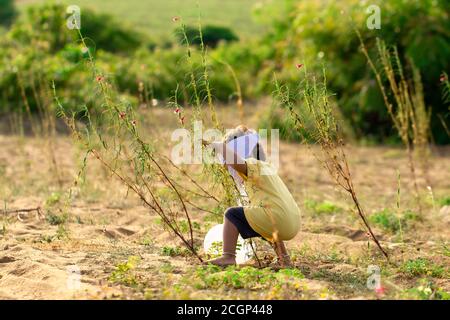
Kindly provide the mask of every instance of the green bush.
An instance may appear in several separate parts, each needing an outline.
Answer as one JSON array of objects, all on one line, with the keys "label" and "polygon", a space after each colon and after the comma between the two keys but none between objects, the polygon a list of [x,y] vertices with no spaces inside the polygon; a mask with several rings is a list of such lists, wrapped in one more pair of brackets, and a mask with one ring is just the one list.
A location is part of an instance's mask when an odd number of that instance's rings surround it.
[{"label": "green bush", "polygon": [[[135,104],[143,98],[147,102],[154,98],[161,100],[168,100],[174,98],[176,87],[178,103],[192,103],[193,88],[190,84],[191,64],[187,61],[185,48],[178,46],[160,48],[151,44],[149,39],[134,31],[123,27],[108,16],[83,9],[81,17],[81,32],[86,38],[88,49],[82,47],[77,30],[69,30],[66,26],[65,5],[47,4],[42,6],[30,7],[25,16],[16,22],[8,33],[0,38],[0,68],[1,112],[24,110],[28,104],[32,112],[42,103],[39,91],[36,96],[36,88],[43,88],[47,93],[45,104],[52,104],[51,84],[54,80],[58,96],[64,106],[77,114],[87,109],[92,111],[101,108],[100,96],[91,71],[86,62],[90,52],[95,57],[97,66],[109,83],[113,85],[125,99]],[[221,101],[228,101],[234,97],[237,91],[233,78],[224,60],[217,57],[208,61],[209,78],[214,98]],[[202,76],[201,54],[194,46],[190,52],[202,102],[206,95]],[[27,100],[23,99],[22,90]]]},{"label": "green bush", "polygon": [[[404,65],[408,65],[407,59],[411,59],[420,70],[424,84],[426,103],[432,107],[433,112],[432,121],[433,135],[437,143],[448,143],[449,139],[438,119],[437,114],[449,112],[441,100],[439,79],[442,72],[450,69],[450,37],[447,31],[450,27],[450,2],[446,0],[405,1],[401,0],[364,2],[357,0],[335,1],[303,1],[286,0],[282,1],[273,1],[260,11],[260,16],[273,18],[268,21],[271,30],[262,42],[272,47],[271,61],[263,66],[271,71],[266,73],[268,78],[259,80],[269,85],[274,71],[280,80],[287,82],[294,89],[303,75],[294,65],[302,62],[309,70],[314,69],[321,71],[322,65],[326,63],[330,90],[336,93],[337,102],[344,117],[354,129],[357,135],[371,137],[377,141],[382,141],[395,134],[374,77],[363,55],[359,49],[359,42],[348,17],[352,17],[355,25],[361,32],[365,42],[373,55],[376,37],[382,38],[390,45],[397,45]],[[366,26],[366,20],[369,15],[365,12],[370,3],[381,7],[381,30],[369,30]]]},{"label": "green bush", "polygon": [[318,202],[314,200],[305,200],[304,204],[306,208],[311,210],[316,214],[334,214],[342,212],[342,208],[332,202],[328,201]]},{"label": "green bush", "polygon": [[[13,26],[11,32],[11,37],[22,44],[31,45],[38,43],[43,45],[41,49],[47,49],[47,51],[53,53],[59,51],[67,45],[77,42],[79,38],[77,29],[70,30],[66,25],[68,16],[65,5],[59,4],[45,4],[38,6],[32,6],[27,9],[26,16]],[[87,44],[93,51],[98,50],[102,50],[117,53],[127,53],[132,52],[142,44],[149,40],[144,38],[141,34],[124,26],[111,16],[106,14],[100,14],[87,9],[82,9],[81,14],[81,32],[87,39]]]},{"label": "green bush", "polygon": [[220,26],[210,25],[206,25],[202,27],[202,38],[200,35],[200,31],[198,27],[189,26],[185,26],[184,33],[182,29],[177,29],[176,32],[178,38],[181,45],[184,45],[186,42],[185,36],[191,45],[195,45],[199,46],[203,38],[203,43],[207,46],[214,48],[221,42],[233,42],[239,40],[236,34],[229,28]]},{"label": "green bush", "polygon": [[12,23],[17,15],[17,13],[14,4],[14,0],[0,0],[0,25],[2,25],[6,27],[9,27]]},{"label": "green bush", "polygon": [[[86,108],[100,108],[99,97],[91,72],[84,61],[88,56],[88,52],[81,45],[77,31],[68,29],[66,25],[66,7],[58,4],[44,4],[46,5],[29,7],[25,15],[15,22],[8,33],[0,38],[0,75],[1,107],[0,112],[19,111],[29,105],[31,111],[35,111],[39,105],[44,105],[49,108],[53,108],[53,99],[51,91],[51,85],[53,80],[62,103],[76,113]],[[89,37],[87,44],[91,53],[100,56],[109,51],[115,54],[132,53],[141,43],[141,35],[122,26],[106,15],[99,15],[88,10],[82,10],[82,32]],[[107,72],[114,67],[98,62]]]},{"label": "green bush", "polygon": [[446,276],[446,272],[445,268],[432,262],[427,259],[421,258],[411,259],[405,262],[401,267],[401,271],[409,276],[429,276],[439,278]]},{"label": "green bush", "polygon": [[394,213],[388,209],[384,209],[384,210],[374,213],[369,216],[369,220],[373,223],[380,226],[384,229],[393,233],[399,232],[401,227],[403,229],[410,227],[411,223],[418,220],[419,216],[415,212],[409,211],[404,212],[403,214],[398,216]]}]

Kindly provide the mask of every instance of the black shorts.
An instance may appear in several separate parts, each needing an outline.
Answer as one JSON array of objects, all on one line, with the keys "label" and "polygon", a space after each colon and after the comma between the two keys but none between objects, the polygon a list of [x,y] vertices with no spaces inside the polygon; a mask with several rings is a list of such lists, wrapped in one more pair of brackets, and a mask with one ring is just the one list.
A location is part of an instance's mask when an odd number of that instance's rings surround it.
[{"label": "black shorts", "polygon": [[263,237],[255,231],[249,224],[245,216],[243,207],[232,207],[227,209],[225,213],[225,217],[236,227],[240,234],[243,239],[246,239],[254,237]]}]

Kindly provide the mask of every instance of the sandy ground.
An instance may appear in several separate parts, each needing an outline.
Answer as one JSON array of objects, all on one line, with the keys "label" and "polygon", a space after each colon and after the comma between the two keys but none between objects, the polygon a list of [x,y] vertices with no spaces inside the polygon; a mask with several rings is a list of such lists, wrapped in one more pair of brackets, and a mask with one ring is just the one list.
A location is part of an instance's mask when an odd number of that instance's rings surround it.
[{"label": "sandy ground", "polygon": [[[364,284],[367,265],[373,263],[383,265],[390,298],[402,298],[403,291],[418,285],[423,276],[409,277],[399,272],[399,265],[408,259],[425,257],[447,269],[445,275],[432,280],[445,291],[450,290],[448,275],[449,255],[441,252],[443,247],[448,248],[450,237],[450,208],[439,204],[437,200],[450,195],[450,148],[434,148],[429,170],[432,186],[431,191],[420,181],[426,208],[422,221],[405,231],[403,241],[399,241],[398,236],[375,226],[376,233],[391,253],[393,266],[387,266],[373,246],[368,250],[367,238],[346,194],[333,185],[308,148],[294,143],[280,143],[280,173],[301,207],[303,212],[301,232],[288,245],[296,265],[306,277],[301,280],[302,289],[288,295],[255,289],[196,289],[189,286],[189,279],[199,264],[193,257],[184,255],[169,256],[162,253],[165,246],[179,246],[179,241],[160,224],[154,214],[147,209],[115,179],[111,177],[94,159],[89,158],[85,186],[78,189],[70,203],[64,203],[62,195],[71,187],[81,162],[82,153],[69,136],[59,135],[55,143],[56,166],[49,160],[48,143],[41,138],[0,135],[0,201],[5,210],[41,207],[43,216],[33,212],[19,214],[0,211],[0,299],[168,298],[314,298],[377,298]],[[355,184],[362,203],[368,214],[387,208],[395,208],[397,196],[397,169],[401,177],[402,207],[413,206],[407,162],[403,149],[395,147],[349,147],[348,153]],[[167,133],[178,124],[163,108],[152,112],[149,117],[150,131],[160,136],[161,144],[169,145]],[[132,270],[132,285],[112,280],[111,275],[132,256],[139,260],[138,266]],[[333,202],[343,210],[323,215],[310,213],[305,203],[311,200]],[[232,107],[219,110],[226,126],[235,124],[236,112]],[[49,215],[68,215],[63,225],[49,223]],[[246,122],[252,124],[257,122],[259,109],[247,111]],[[203,224],[197,237],[198,242],[213,222]],[[199,213],[194,217],[200,222],[204,221],[204,216]]]}]

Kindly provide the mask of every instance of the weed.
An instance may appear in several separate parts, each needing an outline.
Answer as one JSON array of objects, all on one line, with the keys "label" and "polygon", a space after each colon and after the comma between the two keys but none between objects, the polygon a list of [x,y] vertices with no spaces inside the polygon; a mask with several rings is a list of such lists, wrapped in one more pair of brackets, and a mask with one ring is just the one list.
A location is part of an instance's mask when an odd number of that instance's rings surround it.
[{"label": "weed", "polygon": [[[386,258],[388,258],[388,254],[383,248],[374,234],[368,222],[363,208],[358,198],[349,166],[346,153],[344,149],[345,144],[342,134],[342,130],[335,115],[335,111],[330,100],[331,95],[328,91],[326,73],[324,68],[322,79],[318,79],[315,74],[308,74],[304,66],[304,77],[300,84],[299,93],[291,93],[289,86],[281,85],[275,78],[276,93],[276,97],[280,104],[288,110],[290,115],[294,122],[296,130],[301,134],[308,126],[312,140],[321,147],[320,154],[314,154],[316,158],[327,171],[334,181],[336,185],[340,187],[348,193],[354,203],[357,213],[361,219],[374,242]],[[298,112],[296,107],[299,103],[303,105],[302,112]]]},{"label": "weed", "polygon": [[[58,107],[58,114],[65,122],[75,137],[86,149],[87,153],[92,154],[104,167],[109,172],[131,191],[137,195],[147,208],[156,213],[167,228],[174,233],[197,258],[202,261],[194,245],[194,226],[188,208],[188,200],[182,191],[187,188],[178,184],[175,177],[168,170],[169,166],[175,167],[177,171],[183,173],[181,169],[173,165],[169,159],[158,153],[155,147],[144,140],[140,132],[136,114],[129,102],[123,102],[111,83],[98,68],[89,49],[88,51],[87,63],[92,71],[94,81],[104,102],[101,106],[105,111],[100,115],[93,117],[86,106],[83,111],[84,119],[87,124],[87,130],[78,130],[74,114],[67,114],[56,94],[56,89],[53,84],[54,99]],[[203,78],[208,96],[208,102],[211,111],[214,111],[207,76],[206,61]],[[200,183],[188,181],[199,193],[203,194],[205,189],[200,187]],[[85,39],[78,29],[80,41],[84,47],[88,48]],[[210,198],[209,193],[204,196]],[[180,215],[181,211],[184,220]]]},{"label": "weed", "polygon": [[61,225],[65,223],[67,219],[67,215],[63,214],[61,215],[57,215],[50,212],[51,213],[47,213],[46,218],[47,222],[51,225]]},{"label": "weed", "polygon": [[405,228],[409,226],[411,222],[419,220],[419,216],[416,212],[408,211],[404,212],[402,216],[398,216],[388,209],[384,209],[384,210],[371,214],[369,218],[371,222],[380,226],[386,230],[395,233],[401,231]]},{"label": "weed", "polygon": [[162,264],[160,268],[160,271],[164,273],[173,273],[174,269],[174,268],[171,264],[170,262],[166,262]]},{"label": "weed", "polygon": [[189,250],[188,252],[185,248],[181,248],[177,246],[176,247],[164,246],[161,250],[161,254],[165,256],[175,257],[176,256],[185,256],[189,255]]},{"label": "weed", "polygon": [[292,288],[299,288],[299,281],[305,277],[298,269],[282,269],[276,272],[269,268],[261,269],[250,267],[237,268],[232,266],[228,267],[224,270],[219,267],[211,265],[199,267],[195,271],[195,282],[194,286],[198,289],[216,289],[224,286],[233,289],[268,289],[276,285],[286,285]]},{"label": "weed", "polygon": [[[428,163],[430,151],[429,147],[431,110],[425,104],[423,88],[420,72],[410,59],[410,65],[412,72],[411,79],[406,79],[405,71],[399,57],[397,47],[388,48],[384,42],[377,38],[377,46],[379,58],[382,66],[382,72],[378,70],[370,56],[359,31],[355,29],[361,44],[362,51],[366,58],[377,80],[378,85],[380,89],[388,112],[399,135],[407,151],[411,176],[413,180],[415,193],[420,212],[421,208],[420,198],[416,175],[416,167],[414,159],[414,152],[419,159],[424,176],[427,181],[427,185],[431,185],[428,178]],[[382,75],[386,76],[393,99],[393,103],[389,97],[388,92],[383,83]]]},{"label": "weed", "polygon": [[136,256],[130,256],[127,261],[123,263],[119,263],[115,268],[115,270],[110,274],[109,281],[122,284],[133,287],[135,287],[139,284],[138,280],[134,274],[133,271],[136,267],[140,261],[140,258]]},{"label": "weed", "polygon": [[416,287],[409,289],[405,291],[406,298],[412,299],[427,300],[450,300],[450,293],[437,286],[431,281],[427,279],[420,279],[420,285]]},{"label": "weed", "polygon": [[318,201],[310,200],[306,200],[304,203],[305,207],[312,210],[314,213],[319,214],[331,214],[338,213],[342,212],[342,208],[330,201],[316,202]]},{"label": "weed", "polygon": [[401,266],[400,270],[407,275],[411,277],[420,276],[429,276],[439,278],[443,277],[446,273],[445,268],[434,263],[426,259],[422,258],[418,258],[416,259],[412,259],[407,261]]},{"label": "weed", "polygon": [[54,242],[53,241],[55,237],[51,235],[41,235],[39,239],[39,242],[48,243]]},{"label": "weed", "polygon": [[60,224],[59,226],[58,224],[58,228],[56,232],[55,237],[59,240],[67,239],[69,238],[69,234],[67,230],[64,226],[65,225]]},{"label": "weed", "polygon": [[444,197],[440,199],[439,200],[439,204],[442,206],[450,206],[450,196],[446,196],[448,197]]}]

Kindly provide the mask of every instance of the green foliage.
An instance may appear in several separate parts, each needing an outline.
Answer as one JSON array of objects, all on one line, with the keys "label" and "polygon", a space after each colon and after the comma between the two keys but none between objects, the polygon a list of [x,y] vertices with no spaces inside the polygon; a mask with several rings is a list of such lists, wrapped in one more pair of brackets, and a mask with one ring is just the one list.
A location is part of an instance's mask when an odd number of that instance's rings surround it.
[{"label": "green foliage", "polygon": [[224,271],[222,268],[212,265],[197,268],[195,272],[195,286],[199,289],[216,289],[224,286],[229,288],[238,289],[244,288],[249,289],[264,288],[268,289],[278,285],[292,285],[293,288],[298,288],[299,280],[303,279],[304,275],[297,269],[282,269],[277,272],[275,272],[269,268],[261,269],[250,267],[237,268],[235,267],[227,267]]},{"label": "green foliage", "polygon": [[416,259],[412,259],[405,262],[400,268],[402,272],[411,277],[418,276],[429,276],[433,277],[440,278],[446,275],[446,271],[445,268],[432,262],[427,259],[423,258],[418,258]]},{"label": "green foliage", "polygon": [[[66,12],[66,6],[59,4],[46,4],[39,6],[33,6],[28,8],[25,18],[20,21],[13,26],[11,32],[11,38],[25,44],[31,45],[37,42],[41,42],[49,52],[57,52],[69,44],[76,42],[78,38],[78,30],[75,29],[71,30],[66,26],[68,15]],[[133,51],[139,47],[141,42],[145,41],[142,35],[135,31],[125,27],[113,17],[109,15],[96,13],[88,9],[83,9],[81,17],[81,32],[85,37],[90,39],[88,46],[93,50],[102,50],[112,52],[128,53]]]},{"label": "green foliage", "polygon": [[[368,30],[366,24],[368,3],[357,0],[337,1],[301,1],[285,0],[282,5],[277,1],[272,1],[260,10],[260,15],[273,18],[268,21],[271,30],[264,41],[272,47],[271,62],[263,66],[273,71],[266,73],[269,77],[275,72],[282,83],[290,82],[293,88],[302,76],[294,66],[300,62],[310,69],[320,70],[326,62],[331,92],[336,92],[339,107],[345,118],[354,129],[356,134],[368,136],[380,141],[394,134],[391,122],[383,104],[381,96],[374,79],[359,48],[359,42],[353,29],[355,25],[361,31],[365,42],[368,46],[371,53],[376,49],[375,37],[380,37],[389,45],[397,45],[402,62],[410,58],[418,68],[423,80],[426,104],[433,107],[432,127],[435,140],[441,143],[448,142],[448,137],[440,125],[436,116],[440,112],[447,112],[440,96],[435,94],[439,89],[441,71],[450,69],[450,45],[449,36],[446,30],[450,29],[450,21],[448,17],[450,3],[445,0],[403,1],[399,0],[387,1],[374,1],[369,4],[380,5],[382,16],[380,30]],[[270,83],[270,77],[266,79],[266,83]],[[353,18],[353,25],[349,18]]]},{"label": "green foliage", "polygon": [[14,0],[0,0],[0,25],[2,25],[6,27],[9,27],[12,23],[16,17],[17,15],[16,9],[14,4]]},{"label": "green foliage", "polygon": [[401,215],[397,215],[388,209],[384,209],[384,210],[374,213],[369,216],[369,220],[374,223],[380,226],[386,230],[395,233],[399,231],[410,226],[412,222],[419,220],[419,216],[417,213],[410,211],[405,212]]},{"label": "green foliage", "polygon": [[311,210],[312,211],[316,214],[334,214],[342,212],[342,208],[330,201],[326,201],[320,202],[313,200],[307,200],[309,199],[305,200],[304,204],[306,208]]},{"label": "green foliage", "polygon": [[202,26],[201,30],[202,38],[200,35],[200,31],[198,27],[190,26],[185,26],[185,36],[179,28],[176,32],[179,41],[181,45],[186,45],[186,37],[189,44],[193,45],[200,46],[202,43],[201,39],[203,39],[203,44],[209,47],[215,48],[221,41],[226,43],[238,41],[239,39],[235,33],[229,28],[220,26],[212,25],[206,25]]},{"label": "green foliage", "polygon": [[444,197],[440,199],[439,200],[439,204],[442,206],[450,206],[450,196],[446,197]]},{"label": "green foliage", "polygon": [[298,142],[304,139],[307,141],[312,141],[308,131],[302,128],[300,132],[297,130],[293,130],[294,122],[291,117],[286,117],[278,108],[274,107],[270,111],[265,114],[259,124],[260,128],[275,128],[279,130],[279,137],[284,140],[291,141],[296,141]]},{"label": "green foliage", "polygon": [[182,248],[177,246],[173,247],[169,246],[164,246],[161,250],[161,254],[165,256],[175,257],[176,256],[186,256],[190,254],[188,250],[186,248]]},{"label": "green foliage", "polygon": [[46,219],[49,224],[52,225],[60,225],[65,223],[67,219],[67,216],[65,215],[58,215],[51,213],[47,213],[46,215]]},{"label": "green foliage", "polygon": [[136,267],[140,261],[140,258],[136,256],[130,256],[127,261],[123,263],[119,263],[109,277],[109,281],[126,285],[134,287],[138,285],[138,280],[133,272]]},{"label": "green foliage", "polygon": [[45,204],[48,208],[49,207],[53,206],[61,201],[62,194],[58,192],[52,192],[50,196],[46,199]]},{"label": "green foliage", "polygon": [[[92,79],[100,75],[93,75],[87,63],[89,53],[95,56],[98,67],[105,71],[101,77],[106,79],[118,92],[123,100],[151,107],[153,99],[168,101],[175,97],[179,103],[189,103],[194,91],[189,78],[191,67],[186,60],[185,49],[178,46],[150,49],[155,47],[150,40],[134,30],[127,29],[108,16],[88,10],[82,10],[81,31],[86,41],[87,49],[80,43],[78,31],[66,28],[65,5],[47,4],[42,6],[33,6],[28,8],[26,16],[14,24],[8,34],[0,37],[0,69],[1,111],[5,112],[12,111],[25,113],[28,107],[32,112],[43,106],[52,110],[53,98],[50,94],[50,86],[53,80],[62,104],[78,116],[85,113],[86,109],[94,113],[100,109],[102,103],[98,88]],[[226,65],[226,60],[220,54],[207,65],[213,98],[227,102],[235,96],[236,88],[233,77]],[[201,56],[196,48],[192,48],[190,56],[201,102],[206,100],[206,93],[201,75],[203,71]]]},{"label": "green foliage", "polygon": [[406,293],[407,298],[411,299],[430,300],[450,300],[450,293],[441,288],[437,286],[431,281],[427,279],[421,279],[419,286],[407,290]]}]

